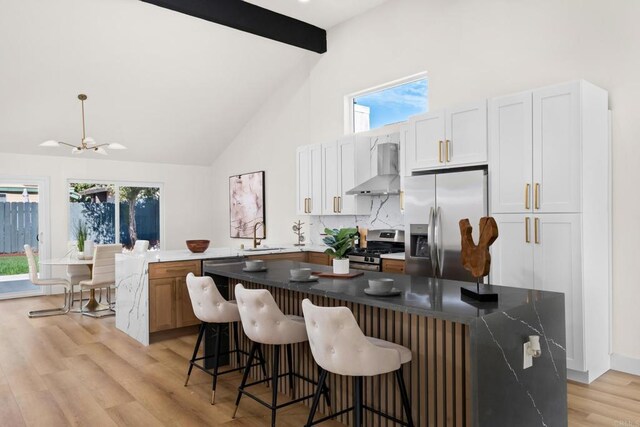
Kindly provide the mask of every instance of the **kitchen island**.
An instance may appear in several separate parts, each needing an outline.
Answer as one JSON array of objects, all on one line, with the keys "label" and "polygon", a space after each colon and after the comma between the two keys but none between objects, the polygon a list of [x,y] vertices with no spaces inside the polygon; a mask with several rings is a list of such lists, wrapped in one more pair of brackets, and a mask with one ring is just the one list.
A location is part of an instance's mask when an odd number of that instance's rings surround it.
[{"label": "kitchen island", "polygon": [[324,247],[307,246],[303,247],[291,247],[247,249],[233,248],[211,248],[203,253],[192,253],[187,250],[172,250],[150,251],[143,254],[129,253],[116,256],[116,327],[144,345],[149,345],[151,336],[155,333],[188,327],[200,323],[193,314],[185,282],[186,275],[190,272],[200,276],[204,262],[241,262],[245,259],[257,258],[272,259],[291,259],[302,261],[309,259],[316,263],[327,262],[326,255],[322,254]]},{"label": "kitchen island", "polygon": [[[564,294],[505,287],[494,287],[500,298],[497,303],[479,303],[460,298],[460,287],[466,283],[410,276],[368,272],[355,279],[321,279],[313,283],[293,283],[288,280],[290,268],[310,267],[315,271],[330,271],[330,267],[287,261],[267,262],[268,271],[261,273],[247,273],[242,270],[243,264],[215,265],[206,267],[204,273],[212,276],[219,288],[232,290],[237,282],[251,288],[264,288],[270,291],[285,314],[301,315],[301,300],[308,297],[317,305],[330,306],[343,305],[350,308],[366,334],[403,345],[412,350],[413,360],[404,370],[409,389],[416,426],[562,426],[567,424],[566,368]],[[384,376],[365,380],[365,399],[369,405],[398,417],[402,417],[400,400],[392,378]],[[384,298],[367,296],[364,292],[370,277],[394,277],[396,287],[402,291],[401,296]],[[349,406],[350,386],[347,378],[330,375],[329,384],[332,394],[332,410],[337,411]],[[530,335],[539,335],[543,354],[527,370],[523,369],[523,345]],[[304,375],[315,376],[316,368],[307,344],[295,348],[295,359]],[[365,425],[386,425],[378,416],[366,414]],[[312,392],[308,384],[301,382],[294,388],[300,393]],[[239,345],[248,351],[249,343],[242,334]],[[340,420],[349,425],[350,419],[345,414]],[[282,382],[281,393],[289,393],[288,388]],[[257,369],[252,374],[256,379],[261,375]],[[267,360],[272,357],[267,348]]]}]

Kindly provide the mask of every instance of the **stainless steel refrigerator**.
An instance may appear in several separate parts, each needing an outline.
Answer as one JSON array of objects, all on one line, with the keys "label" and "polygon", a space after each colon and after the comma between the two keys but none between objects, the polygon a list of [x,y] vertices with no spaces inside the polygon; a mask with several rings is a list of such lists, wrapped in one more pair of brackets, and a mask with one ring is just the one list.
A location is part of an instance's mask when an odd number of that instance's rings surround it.
[{"label": "stainless steel refrigerator", "polygon": [[484,166],[476,169],[468,168],[435,171],[405,178],[405,242],[406,272],[410,274],[464,281],[476,282],[470,273],[463,268],[461,260],[461,239],[459,224],[460,219],[468,218],[474,228],[473,233],[474,241],[478,242],[478,230],[480,218],[488,215],[487,170]]}]

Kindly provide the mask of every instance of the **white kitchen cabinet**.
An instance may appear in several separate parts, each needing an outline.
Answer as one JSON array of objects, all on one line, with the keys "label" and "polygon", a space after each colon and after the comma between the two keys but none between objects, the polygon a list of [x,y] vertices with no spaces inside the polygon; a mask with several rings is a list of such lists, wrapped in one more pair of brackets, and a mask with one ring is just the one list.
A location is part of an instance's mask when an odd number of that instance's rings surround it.
[{"label": "white kitchen cabinet", "polygon": [[582,306],[581,232],[581,214],[544,214],[534,216],[534,239],[533,271],[534,275],[534,289],[565,293],[566,340],[567,368],[581,371],[585,370],[584,356],[583,351],[584,346],[583,339],[584,327]]},{"label": "white kitchen cabinet", "polygon": [[333,215],[338,214],[338,210],[337,203],[339,195],[339,172],[340,166],[339,162],[338,145],[336,141],[322,144],[322,190],[321,215]]},{"label": "white kitchen cabinet", "polygon": [[406,176],[410,175],[412,170],[428,169],[487,163],[487,115],[486,100],[478,102],[466,104],[455,107],[413,116],[408,121],[408,137],[406,143]]},{"label": "white kitchen cabinet", "polygon": [[495,98],[490,101],[490,150],[491,154],[490,171],[492,211],[496,213],[570,213],[581,212],[581,167],[582,163],[581,140],[581,111],[588,107],[588,99],[581,100],[581,82],[573,82],[514,95]]},{"label": "white kitchen cabinet", "polygon": [[446,136],[444,146],[444,160],[448,166],[457,166],[483,163],[487,163],[487,104],[486,100],[481,100],[483,101],[466,104],[452,108],[446,110]]},{"label": "white kitchen cabinet", "polygon": [[534,199],[538,198],[538,204],[533,209],[538,212],[581,212],[580,198],[581,192],[581,110],[582,104],[580,90],[581,82],[574,82],[533,91],[533,175]]},{"label": "white kitchen cabinet", "polygon": [[322,145],[309,145],[296,148],[296,179],[297,183],[296,200],[296,211],[298,215],[321,215],[322,185]]},{"label": "white kitchen cabinet", "polygon": [[369,137],[353,136],[349,136],[322,145],[322,204],[321,209],[322,215],[362,215],[370,213],[370,197],[345,194],[365,180],[369,175],[370,167],[369,163],[370,141]]},{"label": "white kitchen cabinet", "polygon": [[[607,92],[586,81],[578,81],[492,99],[489,104],[490,144],[489,174],[491,201],[490,211],[498,223],[500,236],[492,249],[492,283],[510,286],[528,286],[531,282],[534,289],[562,292],[565,296],[566,312],[566,341],[568,378],[589,383],[609,369],[611,264],[610,148]],[[530,247],[523,249],[521,245],[526,218],[529,218]]]},{"label": "white kitchen cabinet", "polygon": [[567,368],[584,372],[584,345],[582,336],[584,331],[582,303],[581,236],[581,214],[500,214],[494,215],[499,229],[499,237],[491,248],[492,261],[491,272],[491,284],[565,293],[565,300]]},{"label": "white kitchen cabinet", "polygon": [[406,167],[410,176],[411,170],[441,167],[444,165],[443,156],[443,146],[445,138],[445,120],[446,112],[441,110],[410,117],[408,123],[409,127],[408,140],[406,146]]},{"label": "white kitchen cabinet", "polygon": [[516,213],[532,211],[532,179],[533,169],[532,95],[531,91],[518,94],[491,99],[489,105],[490,128],[489,132],[491,144],[490,157],[489,180],[491,184],[491,211],[495,213]]},{"label": "white kitchen cabinet", "polygon": [[531,216],[519,214],[503,214],[494,216],[499,230],[499,237],[491,247],[492,262],[490,283],[530,289],[534,288],[534,263],[532,237],[533,228]]}]

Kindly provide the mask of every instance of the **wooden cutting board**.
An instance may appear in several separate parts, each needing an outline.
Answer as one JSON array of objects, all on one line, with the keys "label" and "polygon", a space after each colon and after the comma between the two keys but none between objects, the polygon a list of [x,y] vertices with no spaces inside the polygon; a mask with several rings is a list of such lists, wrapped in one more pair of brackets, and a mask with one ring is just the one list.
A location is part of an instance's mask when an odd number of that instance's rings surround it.
[{"label": "wooden cutting board", "polygon": [[334,278],[351,279],[357,277],[358,277],[364,274],[364,271],[355,271],[353,272],[351,271],[347,274],[335,274],[331,272],[312,272],[312,276],[313,275],[324,278]]}]

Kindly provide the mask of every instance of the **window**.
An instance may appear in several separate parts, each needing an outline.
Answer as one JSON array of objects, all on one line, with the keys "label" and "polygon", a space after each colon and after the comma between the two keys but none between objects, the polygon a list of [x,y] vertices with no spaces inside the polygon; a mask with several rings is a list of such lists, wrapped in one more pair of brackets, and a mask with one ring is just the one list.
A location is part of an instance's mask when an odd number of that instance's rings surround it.
[{"label": "window", "polygon": [[69,241],[75,241],[78,225],[85,225],[90,239],[99,244],[120,243],[127,249],[132,249],[136,240],[148,240],[151,249],[160,249],[160,201],[161,189],[159,185],[137,185],[133,186],[115,183],[83,182],[71,181],[69,185],[69,202],[70,206],[69,225]]},{"label": "window", "polygon": [[400,83],[396,82],[364,92],[349,97],[350,117],[352,122],[351,131],[356,132],[366,131],[399,122],[405,121],[412,115],[428,112],[428,82],[425,76],[421,74],[420,78],[415,76]]}]

